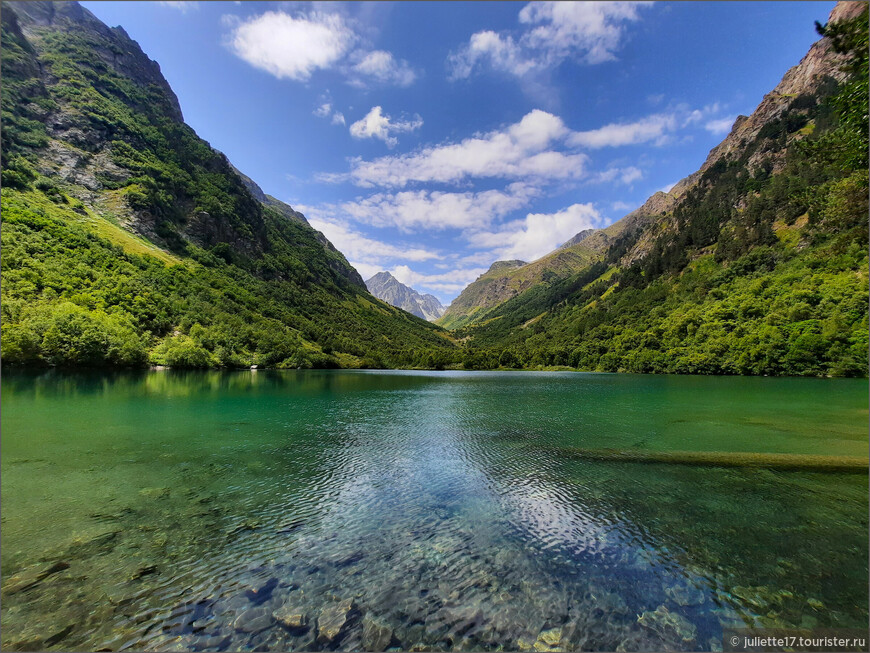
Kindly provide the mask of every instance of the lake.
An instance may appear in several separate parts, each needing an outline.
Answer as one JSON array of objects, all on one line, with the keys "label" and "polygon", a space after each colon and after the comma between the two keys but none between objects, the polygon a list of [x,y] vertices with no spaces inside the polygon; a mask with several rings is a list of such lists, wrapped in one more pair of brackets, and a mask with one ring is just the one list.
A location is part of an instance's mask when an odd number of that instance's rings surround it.
[{"label": "lake", "polygon": [[733,378],[510,372],[296,371],[189,372],[165,371],[113,373],[5,372],[2,390],[2,644],[4,650],[347,650],[721,650],[723,628],[751,626],[866,628],[868,616],[868,479],[866,465],[868,450],[868,381],[851,379]]}]

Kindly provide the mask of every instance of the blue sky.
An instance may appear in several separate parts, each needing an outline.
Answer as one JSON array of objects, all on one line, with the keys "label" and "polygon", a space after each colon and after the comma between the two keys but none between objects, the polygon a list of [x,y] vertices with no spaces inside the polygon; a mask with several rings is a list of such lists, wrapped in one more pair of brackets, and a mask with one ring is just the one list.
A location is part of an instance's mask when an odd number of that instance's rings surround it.
[{"label": "blue sky", "polygon": [[187,123],[270,194],[294,206],[331,239],[366,279],[381,269],[447,303],[497,259],[535,260],[584,228],[606,226],[697,169],[739,114],[749,114],[817,38],[812,21],[825,21],[835,2],[791,2],[519,3],[82,2],[107,25],[121,25],[160,66],[179,99]]}]

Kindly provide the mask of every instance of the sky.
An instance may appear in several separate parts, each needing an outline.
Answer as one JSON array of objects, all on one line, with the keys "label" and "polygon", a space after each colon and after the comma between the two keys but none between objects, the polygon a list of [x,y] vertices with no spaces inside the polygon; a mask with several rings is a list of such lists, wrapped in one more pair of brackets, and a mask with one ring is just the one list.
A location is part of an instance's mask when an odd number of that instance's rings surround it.
[{"label": "sky", "polygon": [[81,2],[109,26],[120,25],[160,67],[177,95],[187,124],[270,194],[303,212],[313,226],[324,233],[366,279],[383,269],[417,290],[434,294],[446,305],[496,260],[536,260],[584,229],[605,227],[699,168],[710,150],[726,136],[738,114],[748,115],[817,39],[813,21],[825,22],[835,2],[359,2]]}]

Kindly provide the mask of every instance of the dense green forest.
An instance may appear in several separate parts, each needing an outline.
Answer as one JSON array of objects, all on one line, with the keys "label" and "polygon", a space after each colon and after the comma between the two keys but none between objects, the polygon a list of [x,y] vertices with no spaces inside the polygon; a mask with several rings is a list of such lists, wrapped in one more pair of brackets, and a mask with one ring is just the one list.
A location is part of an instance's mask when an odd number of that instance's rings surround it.
[{"label": "dense green forest", "polygon": [[[711,166],[668,216],[617,238],[599,261],[566,278],[544,280],[488,312],[484,322],[450,333],[372,298],[344,257],[302,219],[256,200],[226,159],[185,126],[170,88],[119,28],[109,29],[81,10],[40,30],[35,45],[21,31],[14,12],[3,8],[2,272],[2,355],[6,364],[80,366],[159,364],[192,367],[403,367],[484,369],[568,367],[585,370],[672,373],[866,376],[867,372],[868,308],[867,15],[819,29],[848,60],[849,78],[840,86],[832,79],[812,94],[799,95],[734,158]],[[97,193],[79,179],[56,175],[58,143],[79,169],[95,171]],[[99,53],[107,50],[134,62],[130,72],[108,64]],[[643,255],[626,264],[626,255],[649,233],[658,234]]]}]

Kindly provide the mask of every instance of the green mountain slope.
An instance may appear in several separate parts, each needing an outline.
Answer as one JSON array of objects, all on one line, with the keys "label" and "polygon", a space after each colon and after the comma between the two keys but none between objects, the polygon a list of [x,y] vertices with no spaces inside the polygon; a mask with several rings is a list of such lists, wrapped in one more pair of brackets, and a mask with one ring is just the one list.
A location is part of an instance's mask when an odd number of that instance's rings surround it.
[{"label": "green mountain slope", "polygon": [[290,207],[265,194],[184,123],[178,102],[158,68],[120,28],[108,28],[75,2],[11,2],[2,4],[3,138],[2,142],[3,280],[3,361],[10,364],[95,365],[140,365],[146,362],[193,366],[234,365],[328,366],[407,365],[420,351],[453,349],[441,330],[374,299],[342,254]]},{"label": "green mountain slope", "polygon": [[593,261],[600,257],[600,252],[580,242],[559,249],[531,263],[519,261],[499,261],[493,264],[490,269],[464,289],[436,323],[446,328],[453,329],[483,322],[494,308],[534,286],[562,279],[587,266]]},{"label": "green mountain slope", "polygon": [[643,220],[610,239],[600,261],[566,278],[534,286],[488,311],[485,322],[459,330],[456,336],[469,342],[468,367],[565,365],[583,369],[646,372],[831,375],[866,375],[868,338],[867,131],[867,3],[841,3],[835,8],[825,36],[749,117],[739,118],[730,135],[713,152],[699,171],[681,183],[656,217]]},{"label": "green mountain slope", "polygon": [[482,323],[494,315],[495,310],[509,300],[531,290],[536,294],[541,291],[540,285],[548,287],[561,282],[582,271],[592,264],[601,260],[605,251],[626,231],[635,230],[646,224],[654,217],[671,208],[686,184],[684,183],[675,187],[669,195],[658,191],[646,203],[617,222],[604,229],[590,229],[580,232],[556,250],[530,263],[522,261],[496,261],[489,270],[465,288],[436,323],[451,330]]}]

